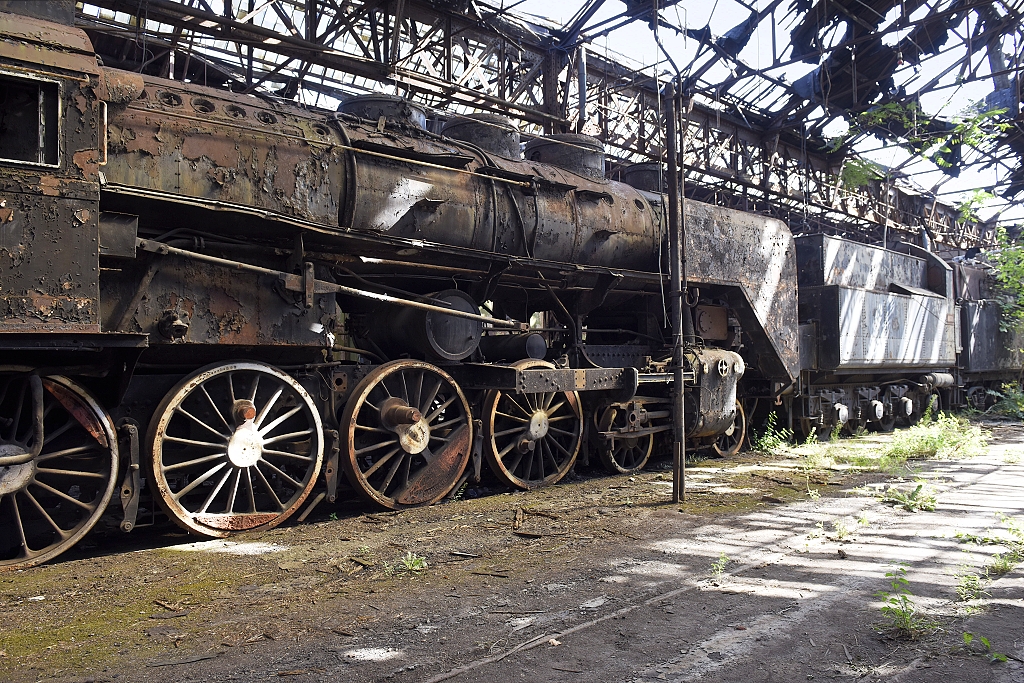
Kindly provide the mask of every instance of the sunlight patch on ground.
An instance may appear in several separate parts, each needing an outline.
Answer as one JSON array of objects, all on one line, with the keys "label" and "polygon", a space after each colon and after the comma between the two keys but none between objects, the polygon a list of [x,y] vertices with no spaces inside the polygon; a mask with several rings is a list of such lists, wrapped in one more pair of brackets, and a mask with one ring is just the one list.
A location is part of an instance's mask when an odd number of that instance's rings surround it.
[{"label": "sunlight patch on ground", "polygon": [[280,545],[275,543],[255,542],[239,542],[224,540],[212,540],[171,546],[165,549],[186,552],[208,552],[238,555],[263,555],[288,550],[288,546]]}]

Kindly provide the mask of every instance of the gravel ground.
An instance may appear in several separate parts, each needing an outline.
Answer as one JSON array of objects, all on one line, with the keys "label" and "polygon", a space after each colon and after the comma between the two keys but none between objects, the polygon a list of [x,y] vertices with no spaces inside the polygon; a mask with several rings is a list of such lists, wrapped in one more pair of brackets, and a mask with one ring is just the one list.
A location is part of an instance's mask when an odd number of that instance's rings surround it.
[{"label": "gravel ground", "polygon": [[[877,453],[890,437],[875,435],[773,456],[749,453],[730,461],[706,461],[688,469],[686,504],[670,504],[670,472],[654,470],[630,478],[584,474],[553,488],[528,493],[470,492],[465,499],[407,512],[370,514],[354,505],[318,510],[320,521],[222,541],[197,541],[168,528],[93,539],[55,564],[0,576],[0,680],[121,681],[523,681],[804,681],[813,679],[911,681],[1024,681],[1024,573],[1021,568],[984,578],[1001,545],[965,543],[961,535],[1006,536],[1005,514],[1024,525],[1024,427],[999,422],[985,454],[971,459],[920,462],[919,477],[938,503],[935,512],[909,512],[880,501],[888,485],[912,492],[916,484],[849,467],[811,468],[806,455],[825,449]],[[885,574],[902,565],[922,624],[913,638],[900,637],[886,625],[877,591],[891,588]],[[958,576],[977,575],[985,594],[969,602],[957,599]]]}]

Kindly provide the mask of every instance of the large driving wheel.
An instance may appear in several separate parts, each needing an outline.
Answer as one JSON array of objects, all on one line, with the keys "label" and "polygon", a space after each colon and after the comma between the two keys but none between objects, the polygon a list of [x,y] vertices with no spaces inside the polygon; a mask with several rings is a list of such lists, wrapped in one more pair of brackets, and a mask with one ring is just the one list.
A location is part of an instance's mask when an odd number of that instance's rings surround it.
[{"label": "large driving wheel", "polygon": [[440,500],[454,488],[468,463],[472,442],[472,427],[468,402],[454,380],[442,370],[426,362],[414,360],[396,360],[381,366],[369,374],[354,388],[341,417],[342,442],[346,451],[340,459],[350,482],[360,496],[385,508],[394,509],[429,504]]},{"label": "large driving wheel", "polygon": [[11,374],[0,377],[0,456],[17,458],[33,451],[37,445],[36,415],[41,408],[43,423],[43,442],[38,456],[28,462],[0,467],[0,569],[24,568],[50,560],[74,545],[89,532],[104,512],[114,490],[118,464],[117,438],[110,416],[86,390],[64,377],[41,378],[25,374]]},{"label": "large driving wheel", "polygon": [[[599,440],[598,451],[602,463],[608,472],[614,474],[630,474],[641,470],[647,463],[653,450],[654,433],[637,436],[626,433]],[[603,410],[598,421],[598,431],[603,432],[617,431],[632,426],[643,428],[636,416],[636,410],[631,411],[629,406],[611,405]]]},{"label": "large driving wheel", "polygon": [[745,412],[740,401],[736,400],[736,410],[733,423],[729,430],[717,437],[713,447],[716,454],[720,457],[730,457],[740,452],[746,435],[746,423]]},{"label": "large driving wheel", "polygon": [[249,362],[210,365],[187,377],[168,393],[153,416],[149,436],[154,494],[170,518],[187,530],[208,537],[226,537],[233,532],[274,527],[292,515],[307,497],[320,471],[323,453],[323,428],[317,406],[307,391],[291,376],[266,364]]},{"label": "large driving wheel", "polygon": [[[579,396],[576,392],[551,392],[512,394],[500,391],[490,391],[484,402],[484,457],[494,474],[508,485],[522,489],[528,489],[554,484],[563,478],[573,466],[582,442],[582,415]],[[555,368],[553,364],[540,360],[524,360],[515,365],[519,368]]]}]

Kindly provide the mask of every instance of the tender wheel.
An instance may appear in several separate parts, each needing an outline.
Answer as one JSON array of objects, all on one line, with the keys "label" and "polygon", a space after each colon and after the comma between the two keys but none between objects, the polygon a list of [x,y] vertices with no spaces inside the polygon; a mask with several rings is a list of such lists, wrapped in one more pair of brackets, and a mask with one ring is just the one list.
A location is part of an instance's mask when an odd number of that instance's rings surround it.
[{"label": "tender wheel", "polygon": [[54,558],[74,545],[89,532],[104,512],[114,490],[118,464],[117,436],[110,416],[86,390],[64,377],[39,378],[22,374],[0,377],[0,456],[15,456],[31,452],[36,445],[35,408],[41,398],[43,419],[43,443],[38,457],[26,463],[0,467],[0,569],[6,570],[33,566]]},{"label": "tender wheel", "polygon": [[731,429],[725,433],[719,435],[713,445],[713,449],[719,457],[730,457],[740,452],[746,435],[746,421],[745,412],[740,401],[737,399],[735,416]]},{"label": "tender wheel", "polygon": [[[555,483],[562,479],[573,466],[582,442],[582,415],[579,397],[575,392],[554,392],[511,394],[499,391],[492,391],[487,394],[484,404],[484,457],[495,475],[510,486],[526,490]],[[515,365],[519,368],[555,368],[553,364],[539,360],[524,360]]]},{"label": "tender wheel", "polygon": [[323,454],[323,433],[321,419],[314,400],[296,380],[276,368],[261,363],[241,362],[207,366],[186,378],[168,393],[155,413],[148,433],[155,496],[170,518],[188,531],[210,537],[226,537],[233,532],[277,526],[293,514],[307,497],[319,473]]},{"label": "tender wheel", "polygon": [[870,431],[884,433],[889,433],[894,431],[897,421],[897,417],[891,413],[883,416],[880,420],[867,423],[867,426]]},{"label": "tender wheel", "polygon": [[[610,474],[629,474],[641,470],[647,463],[653,450],[654,433],[640,436],[615,436],[599,442],[598,451],[602,463]],[[617,430],[630,425],[630,411],[623,407],[612,405],[604,409],[598,421],[598,431],[605,432]]]},{"label": "tender wheel", "polygon": [[354,389],[345,407],[341,420],[342,437],[346,450],[341,460],[349,480],[361,496],[385,508],[394,509],[429,504],[440,500],[454,488],[467,464],[472,444],[472,427],[468,402],[455,382],[447,373],[426,362],[411,360],[399,360],[382,365],[364,378]]}]

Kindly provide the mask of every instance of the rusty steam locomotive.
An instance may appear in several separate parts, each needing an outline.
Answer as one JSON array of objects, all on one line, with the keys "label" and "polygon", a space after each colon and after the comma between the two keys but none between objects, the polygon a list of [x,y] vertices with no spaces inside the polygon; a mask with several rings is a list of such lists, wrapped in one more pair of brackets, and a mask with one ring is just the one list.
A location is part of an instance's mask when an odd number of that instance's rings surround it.
[{"label": "rusty steam locomotive", "polygon": [[[332,113],[103,67],[83,31],[39,19],[5,14],[0,29],[0,396],[0,568],[29,566],[58,556],[105,517],[127,531],[165,515],[192,533],[213,537],[275,525],[349,491],[390,509],[437,502],[467,477],[493,476],[512,487],[529,488],[556,482],[591,452],[613,473],[642,468],[670,426],[673,383],[665,325],[666,221],[659,166],[637,165],[619,183],[605,178],[603,147],[584,135],[554,135],[521,143],[518,130],[497,115],[455,117],[430,132],[423,109],[382,95],[354,98]],[[886,428],[915,419],[935,391],[955,402],[966,384],[984,389],[1020,362],[959,339],[953,269],[927,250],[906,244],[901,253],[823,236],[797,238],[778,220],[689,201],[686,208],[687,304],[683,389],[688,442],[727,455],[740,450],[746,431],[745,407],[786,405],[794,425],[808,434],[842,424]],[[991,341],[992,311],[966,268],[955,286],[976,292],[961,331],[966,341],[982,328]]]}]

